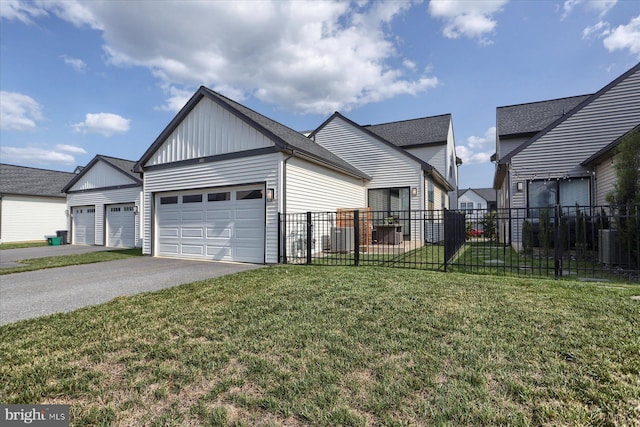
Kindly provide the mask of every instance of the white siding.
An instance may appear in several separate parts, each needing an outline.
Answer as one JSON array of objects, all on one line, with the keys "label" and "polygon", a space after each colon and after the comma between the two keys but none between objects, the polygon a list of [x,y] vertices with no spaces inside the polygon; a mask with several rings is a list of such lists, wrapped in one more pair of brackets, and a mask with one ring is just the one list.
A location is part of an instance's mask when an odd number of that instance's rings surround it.
[{"label": "white siding", "polygon": [[67,230],[66,203],[64,198],[50,198],[44,197],[4,195],[0,202],[1,206],[0,243],[25,241],[44,240],[46,235],[56,235],[56,230]]},{"label": "white siding", "polygon": [[614,190],[614,187],[617,179],[614,165],[617,156],[612,159],[608,159],[598,165],[596,169],[595,199],[595,204],[601,206],[608,205],[606,198],[608,193]]},{"label": "white siding", "polygon": [[[95,206],[95,244],[99,246],[105,245],[105,214],[107,205],[125,203],[135,203],[139,208],[142,213],[140,195],[140,186],[131,188],[107,190],[99,190],[68,194],[67,199],[67,205],[69,210],[75,206]],[[141,213],[136,216],[136,237],[135,246],[138,247],[142,246],[142,241],[140,219]],[[64,227],[70,230],[70,223]]]},{"label": "white siding", "polygon": [[148,161],[145,166],[175,162],[183,160],[210,156],[273,146],[272,141],[237,117],[211,100],[205,97],[199,102]]},{"label": "white siding", "polygon": [[[209,162],[163,169],[149,170],[144,173],[144,205],[148,207],[153,206],[153,193],[172,191],[217,187],[227,187],[235,185],[266,182],[266,188],[279,189],[278,173],[283,157],[280,153],[232,159],[214,162]],[[267,202],[266,209],[265,251],[267,263],[278,263],[278,239],[277,232],[278,202]],[[152,235],[153,213],[151,209],[144,209],[144,239],[143,252],[150,255],[152,251]],[[276,193],[276,201],[280,198]]]},{"label": "white siding", "polygon": [[[458,209],[462,209],[461,207],[462,203],[469,203],[469,202],[473,203],[473,209],[487,209],[487,201],[475,192],[471,190],[464,192],[464,194],[458,198]],[[480,207],[477,206],[480,205]]]},{"label": "white siding", "polygon": [[287,213],[293,213],[311,211],[315,212],[334,211],[338,208],[347,208],[366,207],[366,192],[363,180],[354,178],[309,162],[297,158],[293,158],[287,162],[286,173],[286,203]]},{"label": "white siding", "polygon": [[128,176],[101,160],[98,160],[69,190],[70,191],[78,191],[125,185],[136,184],[135,180]]},{"label": "white siding", "polygon": [[443,177],[447,177],[446,168],[446,164],[447,146],[443,144],[437,145],[416,147],[407,149],[409,153],[428,163],[436,169]]},{"label": "white siding", "polygon": [[[579,164],[585,159],[628,131],[640,122],[640,71],[637,71],[613,87],[520,152],[512,158],[511,172],[517,180],[532,179],[561,178],[565,176],[584,176],[588,172]],[[525,192],[517,193],[512,189],[512,207],[526,207]]]}]

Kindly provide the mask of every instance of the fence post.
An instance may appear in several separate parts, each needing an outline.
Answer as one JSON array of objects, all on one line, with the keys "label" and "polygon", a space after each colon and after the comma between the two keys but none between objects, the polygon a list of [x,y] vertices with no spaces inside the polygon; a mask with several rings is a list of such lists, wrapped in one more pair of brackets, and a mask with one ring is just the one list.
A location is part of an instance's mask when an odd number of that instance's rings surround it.
[{"label": "fence post", "polygon": [[279,220],[278,223],[280,230],[278,234],[279,238],[279,241],[282,241],[282,263],[285,264],[287,263],[287,214],[278,213]]},{"label": "fence post", "polygon": [[[444,272],[447,272],[448,259],[447,242],[447,209],[443,208],[440,213],[443,226],[442,227],[444,246],[443,250],[444,256]],[[454,230],[454,236],[456,231]]]},{"label": "fence post", "polygon": [[312,229],[313,225],[312,224],[312,213],[307,211],[306,216],[306,263],[311,265],[312,261],[312,235],[313,237]]},{"label": "fence post", "polygon": [[560,213],[561,207],[556,204],[554,212],[554,227],[553,231],[554,239],[554,279],[562,276],[562,242],[560,242],[561,235],[560,231],[561,223],[560,225],[561,217]]},{"label": "fence post", "polygon": [[359,266],[360,239],[359,215],[359,210],[353,210],[354,232],[354,262],[355,266]]}]

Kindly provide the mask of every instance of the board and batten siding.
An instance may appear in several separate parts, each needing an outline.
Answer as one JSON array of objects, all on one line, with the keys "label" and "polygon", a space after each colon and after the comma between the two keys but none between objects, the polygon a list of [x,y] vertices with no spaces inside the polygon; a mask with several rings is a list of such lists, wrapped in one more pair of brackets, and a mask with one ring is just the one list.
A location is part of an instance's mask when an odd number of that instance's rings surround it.
[{"label": "board and batten siding", "polygon": [[618,156],[616,156],[612,159],[608,159],[597,165],[596,169],[595,200],[595,204],[599,206],[608,205],[607,199],[607,194],[613,191],[616,183],[616,171],[614,165]]},{"label": "board and batten siding", "polygon": [[124,185],[137,184],[137,182],[111,166],[102,161],[97,161],[91,168],[91,169],[85,172],[79,181],[74,184],[69,190],[71,192],[97,189],[107,187],[119,186]]},{"label": "board and batten siding", "polygon": [[[78,193],[70,193],[67,197],[67,209],[71,212],[72,207],[85,206],[95,206],[95,245],[100,246],[105,245],[105,220],[106,210],[108,205],[128,203],[133,203],[138,206],[139,212],[143,212],[144,210],[141,204],[141,194],[142,188],[139,186],[121,189],[87,191]],[[135,222],[135,247],[141,247],[143,243],[141,230],[143,226],[141,214],[137,214]],[[66,228],[71,231],[71,220],[70,216]]]},{"label": "board and batten siding", "polygon": [[42,197],[13,195],[3,195],[0,201],[1,222],[0,227],[0,243],[44,240],[46,236],[56,235],[56,230],[67,230],[66,205],[65,198]]},{"label": "board and batten siding", "polygon": [[[144,172],[144,205],[150,208],[144,210],[144,237],[143,254],[152,254],[152,234],[154,194],[163,192],[200,189],[260,183],[266,183],[266,188],[279,189],[279,168],[284,156],[280,152],[271,154],[246,157],[165,168],[148,170]],[[279,195],[276,193],[276,201],[266,203],[265,248],[265,258],[267,263],[278,263],[278,203]]]},{"label": "board and batten siding", "polygon": [[148,161],[145,166],[149,166],[176,162],[184,160],[230,153],[274,146],[273,142],[267,137],[221,106],[206,97],[201,99],[193,109],[169,136]]},{"label": "board and batten siding", "polygon": [[[579,164],[592,154],[598,151],[640,123],[640,71],[636,71],[568,118],[513,157],[510,173],[519,178],[513,180],[513,185],[519,180],[544,179],[548,178],[552,179],[565,177],[586,176],[587,170]],[[512,188],[512,207],[526,207],[525,191],[518,193]]]}]

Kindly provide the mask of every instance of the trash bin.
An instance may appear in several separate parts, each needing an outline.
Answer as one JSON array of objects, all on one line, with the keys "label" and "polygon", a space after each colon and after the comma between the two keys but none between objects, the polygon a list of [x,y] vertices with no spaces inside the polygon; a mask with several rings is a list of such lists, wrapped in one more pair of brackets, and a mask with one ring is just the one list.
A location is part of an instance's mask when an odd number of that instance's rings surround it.
[{"label": "trash bin", "polygon": [[56,236],[49,236],[48,235],[47,240],[48,245],[53,246],[57,246],[61,245],[61,238]]},{"label": "trash bin", "polygon": [[67,237],[68,235],[68,231],[66,230],[59,230],[55,232],[58,238],[59,236],[61,240],[61,244],[64,245],[68,243]]}]

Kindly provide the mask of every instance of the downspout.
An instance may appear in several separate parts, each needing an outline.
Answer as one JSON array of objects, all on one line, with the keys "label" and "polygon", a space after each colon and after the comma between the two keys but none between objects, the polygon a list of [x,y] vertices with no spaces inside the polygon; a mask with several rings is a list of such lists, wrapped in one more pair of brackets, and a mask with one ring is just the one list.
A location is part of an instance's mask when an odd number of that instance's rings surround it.
[{"label": "downspout", "polygon": [[280,226],[282,235],[278,236],[278,241],[283,243],[278,245],[278,263],[280,260],[281,255],[282,257],[282,262],[286,264],[287,263],[286,246],[287,242],[286,211],[286,167],[289,160],[295,156],[295,150],[291,150],[290,154],[283,162],[282,172],[281,187],[282,187],[280,196],[282,209],[282,217],[284,218],[284,222]]}]

